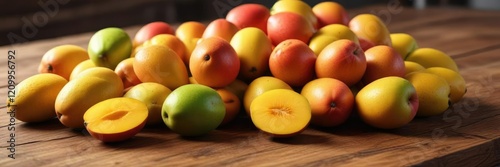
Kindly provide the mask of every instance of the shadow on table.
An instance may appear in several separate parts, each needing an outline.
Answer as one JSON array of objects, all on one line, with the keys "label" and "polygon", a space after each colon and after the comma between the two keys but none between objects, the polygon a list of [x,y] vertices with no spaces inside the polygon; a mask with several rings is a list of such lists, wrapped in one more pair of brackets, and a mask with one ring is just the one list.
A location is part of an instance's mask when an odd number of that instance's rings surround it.
[{"label": "shadow on table", "polygon": [[[467,134],[460,133],[461,129],[473,124],[479,123],[483,120],[493,117],[500,114],[500,111],[490,104],[478,98],[470,97],[464,97],[460,102],[456,103],[444,112],[443,114],[429,117],[417,117],[406,126],[396,129],[386,131],[388,132],[403,136],[407,136],[425,138],[435,138],[436,136],[457,137],[463,137]],[[481,133],[479,128],[478,131],[474,131],[474,133]]]},{"label": "shadow on table", "polygon": [[304,145],[317,144],[321,144],[330,142],[329,137],[322,135],[310,134],[304,133],[303,133],[296,135],[296,136],[284,138],[272,138],[269,140],[273,140],[271,141],[284,144],[295,145]]},{"label": "shadow on table", "polygon": [[359,136],[370,135],[380,133],[384,133],[410,137],[429,138],[435,137],[437,135],[449,137],[464,137],[464,134],[457,132],[462,128],[469,125],[480,122],[483,120],[499,114],[498,109],[495,109],[493,105],[487,103],[478,98],[468,97],[464,97],[460,102],[456,103],[442,114],[429,117],[416,117],[408,124],[402,127],[394,129],[383,129],[375,128],[363,122],[361,118],[354,112],[346,122],[341,125],[334,127],[321,127],[310,125],[310,129],[316,130],[334,135],[343,136]]},{"label": "shadow on table", "polygon": [[21,128],[25,128],[40,131],[53,131],[62,129],[66,129],[67,127],[64,126],[58,119],[54,118],[43,122],[31,123],[20,123]]},{"label": "shadow on table", "polygon": [[109,148],[126,149],[134,149],[146,147],[153,147],[157,145],[168,146],[168,141],[163,138],[156,137],[154,136],[149,136],[137,135],[127,140],[119,142],[107,143],[102,142],[101,145],[102,145]]}]

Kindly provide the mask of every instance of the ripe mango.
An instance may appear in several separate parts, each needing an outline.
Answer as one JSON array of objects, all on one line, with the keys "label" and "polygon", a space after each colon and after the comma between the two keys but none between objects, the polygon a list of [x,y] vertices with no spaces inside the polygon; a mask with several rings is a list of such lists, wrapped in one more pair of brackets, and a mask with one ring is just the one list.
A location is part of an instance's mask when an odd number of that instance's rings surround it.
[{"label": "ripe mango", "polygon": [[353,18],[349,23],[349,27],[357,36],[359,40],[361,47],[365,51],[374,46],[379,45],[383,45],[392,46],[391,38],[390,37],[390,33],[387,27],[383,21],[377,16],[372,14],[359,14]]},{"label": "ripe mango", "polygon": [[87,69],[95,67],[98,67],[89,59],[86,60],[81,62],[76,66],[75,66],[70,75],[69,80],[71,80],[77,76],[82,72]]},{"label": "ripe mango", "polygon": [[233,37],[230,42],[231,45],[235,50],[240,60],[241,65],[238,77],[243,80],[247,81],[251,81],[254,79],[264,75],[265,72],[269,70],[269,58],[271,54],[272,50],[272,43],[266,35],[264,31],[254,27],[250,27],[239,30]]},{"label": "ripe mango", "polygon": [[59,75],[51,73],[40,73],[32,76],[24,80],[17,85],[15,89],[15,97],[11,100],[7,99],[8,105],[8,111],[11,111],[15,110],[15,117],[19,120],[25,122],[40,122],[48,120],[56,116],[54,109],[55,100],[59,92],[68,81],[66,79]]},{"label": "ripe mango", "polygon": [[38,73],[52,73],[57,74],[63,77],[67,80],[69,80],[71,73],[76,66],[81,62],[89,59],[87,51],[83,48],[79,46],[66,44],[68,45],[60,45],[53,48],[46,52],[43,56],[38,68]]},{"label": "ripe mango", "polygon": [[414,50],[418,49],[418,45],[416,40],[410,35],[406,33],[391,33],[390,36],[392,44],[392,47],[400,54],[403,59],[406,59],[407,55],[414,51]]},{"label": "ripe mango", "polygon": [[90,107],[99,102],[112,98],[121,96],[124,88],[120,77],[112,70],[102,67],[95,67],[84,71],[65,85],[59,93],[55,101],[55,111],[60,122],[64,125],[71,128],[84,128],[84,124],[83,115]]},{"label": "ripe mango", "polygon": [[309,47],[313,50],[317,57],[323,49],[328,45],[333,42],[342,39],[348,39],[354,42],[358,45],[360,45],[359,40],[355,33],[346,26],[341,24],[331,24],[323,27],[316,32],[311,39],[309,43]]}]

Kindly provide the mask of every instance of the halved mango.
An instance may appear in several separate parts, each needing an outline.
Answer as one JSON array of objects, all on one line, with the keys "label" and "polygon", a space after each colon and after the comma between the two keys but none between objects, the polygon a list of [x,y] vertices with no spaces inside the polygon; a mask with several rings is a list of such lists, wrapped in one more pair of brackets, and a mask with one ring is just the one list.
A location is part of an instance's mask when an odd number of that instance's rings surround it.
[{"label": "halved mango", "polygon": [[94,105],[85,112],[84,116],[85,126],[88,132],[95,138],[104,142],[114,142],[126,140],[136,135],[145,125],[148,114],[148,109],[145,103],[135,99],[124,97],[118,97],[102,101]]},{"label": "halved mango", "polygon": [[308,125],[311,119],[311,108],[307,99],[300,94],[288,89],[275,89],[264,93],[253,100],[250,106],[251,119],[256,127],[266,133],[273,135],[273,137],[290,137],[298,134],[304,130]]}]

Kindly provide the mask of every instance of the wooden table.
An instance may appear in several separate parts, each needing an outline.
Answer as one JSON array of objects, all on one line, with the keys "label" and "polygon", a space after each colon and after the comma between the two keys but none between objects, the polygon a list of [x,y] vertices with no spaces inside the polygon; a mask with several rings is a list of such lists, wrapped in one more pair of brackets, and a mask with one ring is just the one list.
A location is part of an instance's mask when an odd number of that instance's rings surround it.
[{"label": "wooden table", "polygon": [[[0,100],[1,115],[0,141],[0,166],[91,166],[107,166],[111,165],[124,166],[177,166],[181,165],[206,166],[268,166],[273,165],[302,166],[491,166],[500,164],[500,30],[500,11],[478,11],[466,9],[438,8],[430,8],[423,10],[404,8],[394,8],[389,5],[367,7],[348,11],[352,15],[371,12],[378,13],[387,24],[391,32],[405,32],[414,36],[421,47],[433,47],[448,53],[457,63],[467,82],[468,91],[464,98],[441,116],[414,119],[408,126],[393,130],[382,130],[371,128],[354,117],[341,127],[329,128],[310,127],[300,135],[289,139],[272,139],[258,131],[245,116],[238,117],[233,123],[204,136],[196,138],[184,138],[170,131],[164,126],[146,128],[135,137],[128,141],[112,144],[104,144],[94,139],[85,130],[74,130],[63,127],[57,120],[36,124],[28,124],[16,121],[15,142],[15,159],[8,158],[9,139],[7,125],[9,121],[4,100]],[[20,45],[0,47],[1,58],[0,85],[0,97],[6,98],[7,73],[7,53],[10,48],[16,50],[16,81],[18,82],[36,73],[37,67],[42,55],[52,47],[63,44],[75,44],[86,48],[89,39],[93,32],[45,40],[29,42]],[[132,35],[138,30],[139,26],[125,28]]]}]

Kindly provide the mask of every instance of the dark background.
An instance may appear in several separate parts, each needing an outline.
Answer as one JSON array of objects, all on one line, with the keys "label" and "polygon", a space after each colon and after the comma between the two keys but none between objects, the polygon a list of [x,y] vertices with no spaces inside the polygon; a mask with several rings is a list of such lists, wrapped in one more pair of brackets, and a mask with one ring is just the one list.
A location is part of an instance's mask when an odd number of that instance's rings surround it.
[{"label": "dark background", "polygon": [[[103,28],[112,26],[121,27],[136,25],[142,25],[154,21],[165,21],[173,24],[192,20],[205,21],[225,16],[230,9],[240,4],[247,3],[256,3],[271,7],[275,1],[265,0],[38,0],[22,1],[0,0],[0,45],[5,45],[61,36],[78,33],[96,31]],[[390,0],[335,0],[347,9],[358,8],[363,6],[377,4],[387,4]],[[443,0],[439,1],[432,0],[426,3],[431,6],[441,5],[464,6],[469,3],[465,0]],[[412,6],[414,0],[400,0],[400,2],[406,6]],[[309,5],[313,6],[323,0],[305,0]]]}]

